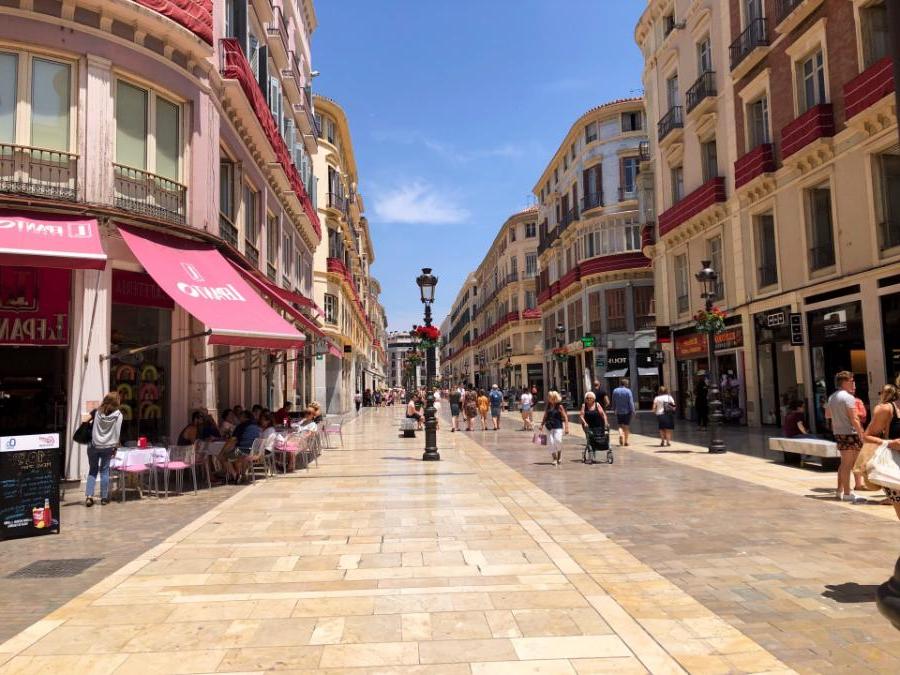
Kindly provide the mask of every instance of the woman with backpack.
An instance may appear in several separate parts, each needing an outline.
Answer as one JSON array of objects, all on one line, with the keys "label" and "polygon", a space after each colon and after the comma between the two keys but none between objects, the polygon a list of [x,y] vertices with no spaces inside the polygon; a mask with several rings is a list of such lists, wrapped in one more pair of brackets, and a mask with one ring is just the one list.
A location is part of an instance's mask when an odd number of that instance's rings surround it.
[{"label": "woman with backpack", "polygon": [[120,438],[123,416],[119,408],[120,402],[118,392],[110,392],[104,398],[100,406],[95,412],[92,426],[91,441],[88,448],[89,472],[86,484],[86,507],[93,506],[95,485],[98,473],[100,474],[101,496],[101,505],[109,504],[109,480],[110,460],[115,454]]},{"label": "woman with backpack", "polygon": [[663,385],[659,387],[658,394],[654,399],[652,404],[653,410],[657,417],[659,433],[661,441],[659,447],[670,446],[671,444],[672,432],[674,428],[674,423],[675,402],[673,398],[668,392],[667,387]]}]

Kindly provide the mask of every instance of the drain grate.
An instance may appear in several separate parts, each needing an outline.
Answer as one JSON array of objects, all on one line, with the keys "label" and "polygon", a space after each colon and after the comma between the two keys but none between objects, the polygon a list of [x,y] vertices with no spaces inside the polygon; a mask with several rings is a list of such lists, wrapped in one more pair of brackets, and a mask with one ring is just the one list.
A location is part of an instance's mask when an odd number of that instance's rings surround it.
[{"label": "drain grate", "polygon": [[8,575],[7,578],[53,578],[74,577],[102,560],[102,558],[73,558],[71,559],[45,559],[35,561]]}]

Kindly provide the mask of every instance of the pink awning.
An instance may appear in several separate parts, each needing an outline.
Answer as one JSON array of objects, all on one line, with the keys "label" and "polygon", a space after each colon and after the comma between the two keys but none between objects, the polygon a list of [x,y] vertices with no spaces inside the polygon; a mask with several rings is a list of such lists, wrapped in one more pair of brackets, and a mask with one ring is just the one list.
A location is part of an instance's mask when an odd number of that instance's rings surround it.
[{"label": "pink awning", "polygon": [[301,346],[305,340],[304,336],[270,307],[266,303],[217,250],[206,244],[130,228],[118,225],[123,238],[138,260],[161,288],[179,305],[207,327],[211,332],[209,343],[214,344],[275,349],[285,349]]},{"label": "pink awning", "polygon": [[97,221],[89,218],[75,218],[54,214],[11,211],[0,211],[0,265],[32,266],[71,269],[104,269],[107,257],[102,248]]},{"label": "pink awning", "polygon": [[340,349],[330,342],[328,344],[328,352],[333,356],[339,359],[342,359],[344,354]]}]

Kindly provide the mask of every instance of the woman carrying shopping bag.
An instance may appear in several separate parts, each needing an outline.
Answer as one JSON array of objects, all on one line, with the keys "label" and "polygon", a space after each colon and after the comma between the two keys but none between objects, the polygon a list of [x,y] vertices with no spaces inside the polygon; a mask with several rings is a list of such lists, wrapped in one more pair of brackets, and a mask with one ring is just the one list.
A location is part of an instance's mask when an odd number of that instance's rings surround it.
[{"label": "woman carrying shopping bag", "polygon": [[[874,407],[871,421],[865,431],[865,443],[881,444],[887,441],[887,448],[894,453],[900,453],[900,391],[896,386],[888,384],[883,387],[880,394],[880,403]],[[899,519],[900,517],[900,490],[884,487],[888,502],[892,504]]]},{"label": "woman carrying shopping bag", "polygon": [[559,467],[561,459],[561,447],[563,434],[568,435],[569,431],[568,417],[564,407],[561,402],[561,397],[558,391],[550,391],[548,395],[547,406],[541,424],[541,429],[547,429],[547,444],[550,450],[553,465]]}]

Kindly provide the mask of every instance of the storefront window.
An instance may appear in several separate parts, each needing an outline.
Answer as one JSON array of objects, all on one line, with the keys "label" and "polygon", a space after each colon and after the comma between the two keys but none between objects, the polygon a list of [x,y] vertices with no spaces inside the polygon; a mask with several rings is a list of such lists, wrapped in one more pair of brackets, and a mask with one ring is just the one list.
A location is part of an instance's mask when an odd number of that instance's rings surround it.
[{"label": "storefront window", "polygon": [[164,445],[168,443],[169,411],[169,395],[171,351],[167,344],[132,355],[124,355],[120,358],[114,357],[117,352],[171,340],[171,311],[150,307],[112,304],[112,316],[111,349],[114,356],[110,367],[111,389],[119,392],[124,419],[121,438],[121,442],[133,441],[144,435],[153,443]]}]

